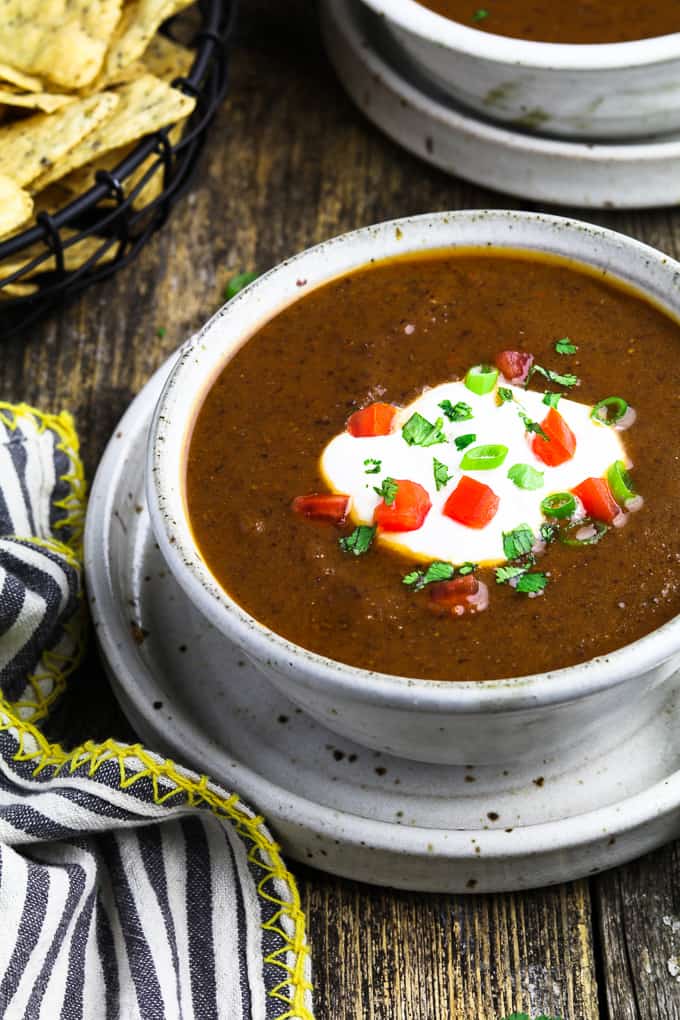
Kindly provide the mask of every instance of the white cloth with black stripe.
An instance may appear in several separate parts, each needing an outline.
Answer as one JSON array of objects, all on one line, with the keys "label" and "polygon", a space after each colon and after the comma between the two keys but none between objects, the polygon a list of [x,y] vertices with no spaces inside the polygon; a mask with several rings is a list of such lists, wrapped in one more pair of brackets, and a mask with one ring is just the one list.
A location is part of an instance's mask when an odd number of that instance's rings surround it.
[{"label": "white cloth with black stripe", "polygon": [[42,416],[28,408],[0,405],[0,1016],[6,1020],[172,1020],[242,1020],[312,1020],[309,963],[297,891],[264,824],[237,797],[137,746],[86,743],[70,753],[46,740],[39,728],[74,665],[81,638],[79,620],[82,610],[79,550],[82,521],[82,475],[69,416]]}]

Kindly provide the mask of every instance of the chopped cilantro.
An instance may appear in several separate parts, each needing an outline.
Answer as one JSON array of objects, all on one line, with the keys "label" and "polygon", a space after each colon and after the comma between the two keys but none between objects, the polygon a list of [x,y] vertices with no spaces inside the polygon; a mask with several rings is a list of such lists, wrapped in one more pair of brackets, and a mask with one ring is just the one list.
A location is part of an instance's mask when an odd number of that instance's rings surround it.
[{"label": "chopped cilantro", "polygon": [[382,464],[381,460],[373,458],[368,458],[364,460],[365,474],[379,474],[381,470]]},{"label": "chopped cilantro", "polygon": [[489,14],[488,10],[484,9],[479,9],[474,12],[472,16],[472,21],[479,22],[487,18]]},{"label": "chopped cilantro", "polygon": [[409,445],[426,447],[437,444],[447,442],[446,436],[441,430],[443,419],[439,417],[433,425],[416,411],[402,428],[402,436]]},{"label": "chopped cilantro", "polygon": [[444,413],[449,421],[454,422],[468,420],[473,417],[472,408],[466,402],[458,402],[454,405],[448,400],[444,400],[439,403],[439,407]]},{"label": "chopped cilantro", "polygon": [[534,374],[538,373],[550,381],[557,385],[563,386],[568,388],[576,386],[580,381],[578,377],[571,373],[561,374],[545,368],[539,365],[535,364],[531,368],[527,379],[527,383]]},{"label": "chopped cilantro", "polygon": [[526,490],[536,490],[543,487],[544,483],[544,473],[527,464],[518,463],[512,466],[508,472],[508,477],[518,488]]},{"label": "chopped cilantro", "polygon": [[514,396],[512,390],[506,387],[498,387],[497,394],[500,404],[514,401]]},{"label": "chopped cilantro", "polygon": [[416,570],[411,572],[403,577],[402,582],[416,591],[421,589],[427,585],[434,582],[449,580],[454,576],[455,568],[452,564],[438,561],[430,564],[425,571]]},{"label": "chopped cilantro", "polygon": [[548,578],[546,574],[541,572],[533,572],[523,574],[518,581],[516,587],[517,591],[529,594],[542,592],[548,584]]},{"label": "chopped cilantro", "polygon": [[508,582],[512,578],[517,577],[525,573],[528,568],[519,566],[505,566],[496,568],[495,572],[496,578],[496,583],[500,584]]},{"label": "chopped cilantro", "polygon": [[231,300],[238,293],[252,282],[257,279],[259,274],[255,272],[244,272],[233,277],[229,280],[225,289],[224,296],[226,301]]},{"label": "chopped cilantro", "polygon": [[444,487],[451,479],[453,476],[449,472],[449,468],[435,457],[433,460],[433,469],[435,482],[437,491]]},{"label": "chopped cilantro", "polygon": [[540,527],[540,536],[543,541],[549,544],[555,540],[558,534],[559,528],[556,524],[543,523]]},{"label": "chopped cilantro", "polygon": [[353,553],[356,557],[366,553],[372,544],[376,530],[376,526],[359,525],[348,535],[339,539],[339,544],[343,551]]},{"label": "chopped cilantro", "polygon": [[398,489],[398,484],[392,477],[386,477],[383,481],[380,487],[374,487],[374,491],[380,496],[381,496],[386,506],[391,506],[395,500]]},{"label": "chopped cilantro", "polygon": [[513,560],[531,552],[532,547],[534,543],[534,535],[532,530],[528,524],[521,524],[509,532],[503,532],[503,547],[505,556],[509,560]]},{"label": "chopped cilantro", "polygon": [[468,561],[460,565],[457,569],[458,574],[461,576],[465,576],[472,573],[476,570],[478,565],[474,563]]},{"label": "chopped cilantro", "polygon": [[461,451],[476,441],[476,434],[465,434],[454,438],[454,442],[458,451]]},{"label": "chopped cilantro", "polygon": [[533,421],[524,411],[519,411],[519,416],[523,422],[527,431],[541,436],[545,441],[550,442],[549,438],[539,423]]},{"label": "chopped cilantro", "polygon": [[167,331],[165,327],[161,326],[159,327],[158,327],[156,331],[156,335],[159,339],[163,339],[166,335]]},{"label": "chopped cilantro", "polygon": [[545,391],[542,402],[549,407],[557,408],[559,401],[563,395],[555,392]]},{"label": "chopped cilantro", "polygon": [[573,343],[567,336],[563,338],[559,339],[555,342],[554,347],[556,352],[561,355],[570,355],[576,353],[578,346]]}]

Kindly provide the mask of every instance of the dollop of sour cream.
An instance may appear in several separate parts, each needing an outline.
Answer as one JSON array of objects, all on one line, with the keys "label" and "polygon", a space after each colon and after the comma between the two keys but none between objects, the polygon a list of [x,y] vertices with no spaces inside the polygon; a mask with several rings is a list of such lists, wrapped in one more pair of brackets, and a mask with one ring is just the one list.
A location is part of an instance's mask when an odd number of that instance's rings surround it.
[{"label": "dollop of sour cream", "polygon": [[[500,384],[512,392],[515,399],[498,404],[496,389],[484,395],[475,394],[461,381],[444,383],[424,392],[408,406],[398,410],[389,436],[355,437],[346,431],[334,437],[324,449],[319,463],[323,478],[332,491],[350,495],[350,515],[355,524],[373,524],[374,510],[382,498],[375,490],[385,478],[406,479],[419,483],[429,494],[432,506],[422,526],[413,532],[377,532],[377,541],[418,561],[428,562],[438,560],[458,564],[470,561],[484,566],[507,562],[503,549],[503,533],[526,523],[537,533],[545,519],[540,502],[552,493],[569,491],[587,478],[604,476],[612,463],[618,460],[630,467],[620,431],[591,419],[592,406],[562,396],[557,408],[577,439],[573,457],[559,466],[549,467],[532,452],[532,436],[518,412],[523,410],[530,420],[541,423],[550,409],[543,403],[543,394],[505,383],[501,377]],[[501,501],[493,519],[483,529],[470,528],[444,515],[442,508],[464,473],[489,486]],[[509,449],[501,466],[484,470],[461,469],[466,450],[457,450],[455,438],[473,434],[475,439],[468,447],[500,443]],[[426,447],[408,445],[402,435],[402,426],[417,412],[433,424],[440,417],[447,441]],[[507,474],[517,464],[530,466],[543,475],[543,486],[532,490],[519,488]],[[439,405],[444,401],[469,405],[471,418],[450,423]],[[446,465],[451,479],[437,491],[433,464],[434,458]]]}]

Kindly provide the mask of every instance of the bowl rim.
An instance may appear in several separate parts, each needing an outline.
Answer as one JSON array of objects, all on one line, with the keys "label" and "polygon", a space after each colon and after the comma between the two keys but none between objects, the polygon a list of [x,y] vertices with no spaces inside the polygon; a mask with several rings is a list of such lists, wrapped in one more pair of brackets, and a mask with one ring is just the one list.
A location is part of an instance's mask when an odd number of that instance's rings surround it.
[{"label": "bowl rim", "polygon": [[680,32],[618,43],[576,44],[541,42],[496,35],[451,20],[430,10],[414,0],[358,0],[401,29],[444,50],[456,50],[480,59],[517,66],[559,71],[578,70],[600,71],[623,70],[680,59]]},{"label": "bowl rim", "polygon": [[[569,231],[581,238],[591,236],[629,250],[640,267],[653,265],[670,276],[680,291],[680,262],[626,235],[575,219],[534,212],[494,209],[445,211],[395,219],[345,233],[304,250],[270,269],[219,309],[182,348],[156,404],[148,434],[146,464],[146,492],[153,533],[173,575],[193,603],[211,623],[255,659],[280,672],[294,671],[300,687],[312,691],[320,685],[357,701],[405,709],[475,713],[493,710],[519,711],[576,700],[622,684],[661,665],[680,652],[680,614],[643,637],[608,654],[553,671],[484,681],[440,681],[394,675],[352,666],[311,651],[279,635],[244,610],[217,582],[194,542],[183,498],[184,457],[194,416],[221,367],[258,328],[297,298],[272,301],[267,292],[284,272],[293,279],[300,262],[322,258],[327,250],[368,240],[377,233],[406,230],[415,225],[423,227],[497,218],[513,230],[517,220],[535,227]],[[234,338],[227,329],[212,348],[206,343],[215,331],[264,291],[270,302],[267,312]],[[198,365],[201,350],[207,351],[217,366],[208,363],[200,387],[187,402],[181,386],[193,363]],[[177,450],[165,439],[175,400],[179,403],[182,437]],[[516,250],[540,250],[597,267],[582,254],[569,256],[550,247],[539,248],[518,240]],[[328,270],[314,283],[315,287],[353,270]],[[662,304],[649,290],[633,281],[629,284],[658,304]],[[626,282],[623,266],[611,275]],[[680,320],[680,292],[676,296],[677,315]],[[428,245],[412,248],[413,253],[428,249]],[[441,249],[442,243],[432,243],[429,250]],[[175,478],[176,491],[165,483]],[[377,252],[374,258],[390,257]]]}]

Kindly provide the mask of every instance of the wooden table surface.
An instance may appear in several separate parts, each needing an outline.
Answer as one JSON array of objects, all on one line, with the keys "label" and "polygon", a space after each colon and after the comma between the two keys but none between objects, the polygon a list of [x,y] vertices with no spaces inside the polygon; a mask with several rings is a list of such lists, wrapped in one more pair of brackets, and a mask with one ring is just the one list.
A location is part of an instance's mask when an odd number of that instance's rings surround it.
[{"label": "wooden table surface", "polygon": [[[28,401],[44,409],[69,408],[77,419],[89,478],[118,418],[160,362],[221,303],[226,282],[236,271],[268,268],[291,253],[345,230],[393,217],[435,210],[490,207],[538,208],[449,177],[401,151],[364,120],[343,93],[324,56],[313,6],[303,0],[245,0],[233,66],[231,93],[215,124],[192,191],[134,265],[0,350],[0,399]],[[371,888],[296,866],[309,923],[318,1020],[497,1020],[514,1011],[559,1016],[567,1020],[680,1020],[680,979],[672,976],[680,957],[680,887],[680,843],[595,878],[548,889],[506,895],[462,896],[411,894]],[[51,737],[131,738],[130,727],[116,708],[94,652],[50,724]],[[580,216],[625,232],[679,257],[680,209],[638,213],[581,211]]]}]

